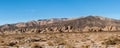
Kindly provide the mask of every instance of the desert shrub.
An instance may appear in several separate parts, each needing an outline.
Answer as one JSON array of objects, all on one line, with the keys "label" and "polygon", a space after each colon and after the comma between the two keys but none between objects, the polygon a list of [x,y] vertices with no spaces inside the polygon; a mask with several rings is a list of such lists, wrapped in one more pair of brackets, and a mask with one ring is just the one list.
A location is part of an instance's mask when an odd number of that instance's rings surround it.
[{"label": "desert shrub", "polygon": [[87,45],[83,48],[89,48],[89,45]]},{"label": "desert shrub", "polygon": [[66,46],[64,47],[66,48],[74,48],[72,46],[68,45]]},{"label": "desert shrub", "polygon": [[20,40],[18,44],[21,45],[27,43],[25,41],[21,40],[21,42]]},{"label": "desert shrub", "polygon": [[12,42],[7,45],[9,46],[13,46],[17,44],[16,42]]},{"label": "desert shrub", "polygon": [[120,44],[120,39],[116,38],[117,37],[114,37],[110,38],[104,41],[102,44],[111,45],[113,45]]},{"label": "desert shrub", "polygon": [[0,43],[4,43],[4,41],[0,41]]},{"label": "desert shrub", "polygon": [[112,40],[109,40],[105,42],[102,44],[111,45],[115,45],[116,43],[116,42]]},{"label": "desert shrub", "polygon": [[54,40],[54,43],[60,45],[66,45],[68,43],[62,38],[58,38]]},{"label": "desert shrub", "polygon": [[53,42],[49,41],[46,43],[50,46],[53,46],[55,44]]},{"label": "desert shrub", "polygon": [[40,46],[39,43],[33,43],[29,46],[31,46],[31,48],[42,48],[41,44]]},{"label": "desert shrub", "polygon": [[32,48],[42,48],[42,46],[37,46],[37,45]]},{"label": "desert shrub", "polygon": [[65,46],[65,48],[74,48],[74,45],[69,43],[68,42]]},{"label": "desert shrub", "polygon": [[29,41],[34,42],[39,42],[41,40],[37,39],[32,39]]},{"label": "desert shrub", "polygon": [[26,38],[24,37],[17,37],[14,39],[16,39],[20,40]]}]

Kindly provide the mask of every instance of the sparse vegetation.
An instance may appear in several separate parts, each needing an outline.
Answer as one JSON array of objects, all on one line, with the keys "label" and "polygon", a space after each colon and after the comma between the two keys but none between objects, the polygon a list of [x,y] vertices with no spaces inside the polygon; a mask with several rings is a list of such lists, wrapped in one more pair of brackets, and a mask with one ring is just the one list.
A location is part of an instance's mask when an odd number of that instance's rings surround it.
[{"label": "sparse vegetation", "polygon": [[120,44],[120,38],[116,37],[111,37],[107,39],[103,42],[103,44],[110,45],[115,45]]},{"label": "sparse vegetation", "polygon": [[[46,34],[48,33],[42,34],[35,34],[37,33],[31,34],[19,34],[15,35],[17,34],[9,35],[4,35],[4,37],[0,37],[1,41],[0,39],[1,43],[0,41],[0,46],[9,46],[13,47],[12,46],[14,47],[27,46],[35,48],[40,47],[38,48],[45,46],[58,46],[62,45],[66,47],[67,48],[71,48],[76,47],[87,48],[91,46],[89,45],[100,42],[103,44],[101,45],[119,45],[120,43],[119,33],[120,34],[119,32],[114,32],[108,33],[104,32],[100,32],[96,33],[92,32],[90,33],[55,33],[57,34],[50,33]],[[84,45],[85,46],[80,46],[80,45]],[[112,35],[115,34],[117,35]],[[92,42],[93,41],[95,42]]]}]

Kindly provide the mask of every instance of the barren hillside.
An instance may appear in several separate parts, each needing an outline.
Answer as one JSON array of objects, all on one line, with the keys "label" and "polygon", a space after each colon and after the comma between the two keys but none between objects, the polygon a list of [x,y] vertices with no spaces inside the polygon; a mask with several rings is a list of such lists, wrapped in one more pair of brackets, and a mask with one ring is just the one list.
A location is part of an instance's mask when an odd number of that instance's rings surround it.
[{"label": "barren hillside", "polygon": [[71,19],[64,18],[58,19],[41,20],[28,22],[26,23],[9,24],[1,26],[0,27],[0,31],[5,34],[7,33],[7,34],[11,33],[9,34],[16,33],[50,33],[65,32],[91,32],[106,31],[119,31],[120,29],[120,20],[110,19],[112,18],[107,18],[99,16],[86,16],[88,17],[83,17]]}]

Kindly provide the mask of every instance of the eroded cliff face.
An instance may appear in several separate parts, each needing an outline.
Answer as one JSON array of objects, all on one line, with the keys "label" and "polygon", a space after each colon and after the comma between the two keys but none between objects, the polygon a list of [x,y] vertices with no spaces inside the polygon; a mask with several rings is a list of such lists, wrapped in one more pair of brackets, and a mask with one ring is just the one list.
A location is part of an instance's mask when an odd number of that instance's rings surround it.
[{"label": "eroded cliff face", "polygon": [[10,24],[5,24],[7,25],[0,26],[0,30],[1,34],[15,34],[13,33],[17,34],[15,33],[21,33],[19,34],[24,33],[54,33],[69,32],[97,32],[110,31],[108,32],[112,31],[110,32],[115,31],[120,31],[120,20],[117,20],[103,17],[97,16],[86,16],[88,17],[84,17],[71,19],[64,18],[60,19],[55,19],[43,20],[33,21],[25,23]]}]

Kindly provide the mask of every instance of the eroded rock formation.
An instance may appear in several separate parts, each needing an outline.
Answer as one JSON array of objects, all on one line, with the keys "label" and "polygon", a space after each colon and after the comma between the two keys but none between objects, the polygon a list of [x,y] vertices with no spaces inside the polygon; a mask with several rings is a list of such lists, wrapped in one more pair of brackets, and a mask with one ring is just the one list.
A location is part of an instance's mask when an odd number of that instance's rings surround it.
[{"label": "eroded rock formation", "polygon": [[1,34],[3,33],[7,33],[7,34],[11,33],[9,34],[16,33],[21,33],[19,34],[24,33],[51,33],[66,32],[94,32],[109,31],[120,31],[120,20],[116,20],[108,18],[101,17],[97,16],[90,16],[86,17],[78,18],[72,20],[71,18],[70,20],[65,18],[61,19],[55,19],[43,20],[33,21],[25,23],[10,24],[5,24],[7,25],[0,26],[0,30]]}]

